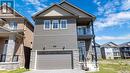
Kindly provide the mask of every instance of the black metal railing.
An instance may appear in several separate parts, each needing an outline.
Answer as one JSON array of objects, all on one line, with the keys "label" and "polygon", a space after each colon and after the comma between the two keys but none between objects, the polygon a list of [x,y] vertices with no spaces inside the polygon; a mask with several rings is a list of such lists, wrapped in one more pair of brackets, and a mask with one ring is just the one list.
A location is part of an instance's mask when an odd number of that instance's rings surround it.
[{"label": "black metal railing", "polygon": [[6,57],[12,57],[12,62],[18,62],[19,56],[20,55],[15,55],[11,56],[13,55],[0,54],[0,62],[6,62]]}]

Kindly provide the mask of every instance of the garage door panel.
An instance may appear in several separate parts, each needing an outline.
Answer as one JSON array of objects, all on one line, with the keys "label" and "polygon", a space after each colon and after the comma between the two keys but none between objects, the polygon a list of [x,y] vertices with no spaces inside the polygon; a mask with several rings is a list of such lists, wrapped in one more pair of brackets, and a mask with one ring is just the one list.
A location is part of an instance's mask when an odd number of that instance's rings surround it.
[{"label": "garage door panel", "polygon": [[41,55],[41,54],[37,56],[37,69],[41,70],[48,69],[72,69],[72,55],[70,54],[45,54]]}]

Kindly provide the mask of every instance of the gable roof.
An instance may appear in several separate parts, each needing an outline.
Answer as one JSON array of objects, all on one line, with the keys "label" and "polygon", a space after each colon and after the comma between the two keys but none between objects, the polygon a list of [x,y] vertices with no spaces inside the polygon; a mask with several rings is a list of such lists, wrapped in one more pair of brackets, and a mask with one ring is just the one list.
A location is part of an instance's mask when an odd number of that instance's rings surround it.
[{"label": "gable roof", "polygon": [[73,16],[77,17],[81,16],[80,15],[76,13],[71,10],[70,10],[67,8],[61,5],[64,3],[65,3],[71,7],[72,7],[83,14],[93,19],[93,21],[97,18],[93,15],[86,12],[75,6],[66,1],[63,1],[59,4],[54,4],[49,7],[38,12],[31,17],[34,18],[35,18],[39,15],[43,13],[48,10],[54,6],[57,6],[62,9],[68,12],[69,14],[70,12]]},{"label": "gable roof", "polygon": [[71,12],[65,8],[57,4],[53,4],[53,5],[45,9],[43,9],[43,10],[38,12],[32,16],[34,18],[39,15],[50,9],[55,6],[56,6],[60,8],[73,15],[74,16],[75,16],[77,15]]},{"label": "gable roof", "polygon": [[100,44],[96,43],[95,42],[95,46],[100,46]]},{"label": "gable roof", "polygon": [[103,47],[111,47],[109,48],[114,47],[112,48],[117,47],[118,47],[118,45],[112,42],[107,42],[109,43],[106,43],[100,46]]},{"label": "gable roof", "polygon": [[74,8],[77,10],[78,10],[87,15],[93,18],[94,18],[95,21],[96,17],[94,15],[90,14],[83,10],[77,7],[66,1],[62,1],[60,4],[61,6],[64,2],[65,3]]},{"label": "gable roof", "polygon": [[127,43],[123,43],[118,46],[120,47],[130,47],[130,42],[125,42]]},{"label": "gable roof", "polygon": [[[34,29],[34,27],[30,21],[25,17],[19,13],[14,9],[10,7],[7,5],[6,5],[10,10],[14,12],[13,14],[14,16],[14,14],[19,16],[25,19],[29,24],[29,26],[30,24],[32,28],[33,27]],[[0,17],[0,19],[4,20],[3,19],[5,18]],[[2,7],[3,6],[0,6],[0,10]]]},{"label": "gable roof", "polygon": [[[12,14],[14,15],[14,14],[21,17],[25,17],[23,15],[19,14],[16,10],[12,8],[7,5],[6,5],[9,10],[13,12]],[[4,6],[0,6],[0,10],[2,7]]]},{"label": "gable roof", "polygon": [[[100,44],[96,43],[95,44],[96,47],[100,47]],[[93,42],[92,45],[93,46],[94,46]]]}]

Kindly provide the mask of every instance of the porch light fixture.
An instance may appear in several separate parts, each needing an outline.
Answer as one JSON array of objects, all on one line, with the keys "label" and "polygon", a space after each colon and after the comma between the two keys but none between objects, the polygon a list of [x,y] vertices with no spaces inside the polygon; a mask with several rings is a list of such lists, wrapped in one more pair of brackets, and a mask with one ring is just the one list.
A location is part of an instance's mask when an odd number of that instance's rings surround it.
[{"label": "porch light fixture", "polygon": [[45,50],[45,47],[43,47],[43,50]]},{"label": "porch light fixture", "polygon": [[63,46],[63,50],[65,50],[65,46]]}]

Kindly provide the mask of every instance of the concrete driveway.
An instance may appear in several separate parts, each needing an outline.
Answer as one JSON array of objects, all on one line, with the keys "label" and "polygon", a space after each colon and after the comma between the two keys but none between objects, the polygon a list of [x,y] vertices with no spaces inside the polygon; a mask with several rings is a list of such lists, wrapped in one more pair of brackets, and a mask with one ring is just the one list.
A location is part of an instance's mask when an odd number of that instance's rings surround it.
[{"label": "concrete driveway", "polygon": [[84,73],[86,72],[82,70],[70,69],[63,69],[59,70],[34,70],[26,72],[24,73]]}]

